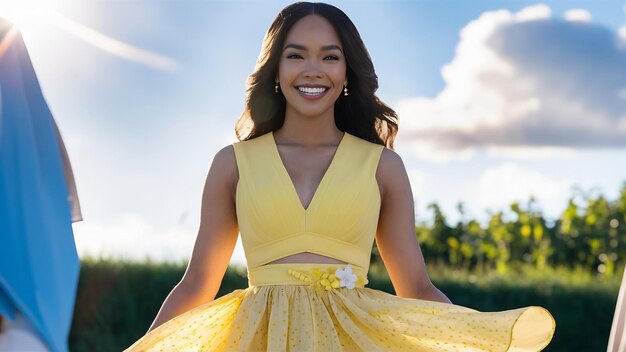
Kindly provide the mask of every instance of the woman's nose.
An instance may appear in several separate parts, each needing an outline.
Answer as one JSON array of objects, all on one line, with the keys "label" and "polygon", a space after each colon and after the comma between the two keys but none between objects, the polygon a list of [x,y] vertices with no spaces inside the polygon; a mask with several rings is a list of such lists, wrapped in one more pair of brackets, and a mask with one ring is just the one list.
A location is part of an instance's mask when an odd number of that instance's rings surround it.
[{"label": "woman's nose", "polygon": [[322,78],[324,75],[322,71],[319,68],[318,64],[314,62],[309,61],[309,63],[307,64],[303,73],[303,76],[307,78]]},{"label": "woman's nose", "polygon": [[310,70],[312,71],[307,71],[303,73],[303,76],[306,78],[323,78],[323,73],[319,71]]}]

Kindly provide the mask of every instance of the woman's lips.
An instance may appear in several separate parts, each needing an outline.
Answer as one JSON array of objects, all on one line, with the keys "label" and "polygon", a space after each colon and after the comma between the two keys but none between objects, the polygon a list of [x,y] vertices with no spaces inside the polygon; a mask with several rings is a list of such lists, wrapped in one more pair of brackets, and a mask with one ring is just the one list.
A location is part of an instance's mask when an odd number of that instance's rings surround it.
[{"label": "woman's lips", "polygon": [[325,96],[329,89],[325,87],[296,87],[294,88],[298,91],[299,95],[308,100],[316,100],[320,99]]}]

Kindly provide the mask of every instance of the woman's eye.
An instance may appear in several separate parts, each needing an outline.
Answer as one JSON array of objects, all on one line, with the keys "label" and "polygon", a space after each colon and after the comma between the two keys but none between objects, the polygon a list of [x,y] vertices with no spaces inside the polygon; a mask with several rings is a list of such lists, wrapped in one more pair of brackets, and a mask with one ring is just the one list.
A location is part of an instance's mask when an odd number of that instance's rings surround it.
[{"label": "woman's eye", "polygon": [[[288,59],[302,59],[303,57],[301,55],[297,54],[290,54],[285,57]],[[324,58],[324,60],[339,60],[339,57],[335,55],[329,55]]]}]

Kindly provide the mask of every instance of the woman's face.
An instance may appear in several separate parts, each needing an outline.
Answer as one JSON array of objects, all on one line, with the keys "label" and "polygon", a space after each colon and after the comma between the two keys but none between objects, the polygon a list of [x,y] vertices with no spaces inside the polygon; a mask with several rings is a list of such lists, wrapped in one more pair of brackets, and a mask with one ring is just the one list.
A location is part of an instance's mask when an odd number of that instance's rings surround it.
[{"label": "woman's face", "polygon": [[310,117],[315,117],[328,113],[333,114],[335,102],[341,93],[346,82],[346,63],[340,39],[331,24],[323,17],[316,15],[309,15],[299,20],[289,31],[285,39],[279,64],[278,77],[280,88],[286,99],[286,115],[294,114]]}]

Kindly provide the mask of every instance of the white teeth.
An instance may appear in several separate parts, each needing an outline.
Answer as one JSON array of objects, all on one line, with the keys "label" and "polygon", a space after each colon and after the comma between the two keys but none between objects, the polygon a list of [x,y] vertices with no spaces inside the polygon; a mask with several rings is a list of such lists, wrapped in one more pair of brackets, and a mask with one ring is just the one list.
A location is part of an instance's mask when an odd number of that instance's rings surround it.
[{"label": "white teeth", "polygon": [[307,95],[318,95],[323,93],[328,89],[321,87],[314,87],[316,88],[310,87],[297,87],[299,91]]}]

